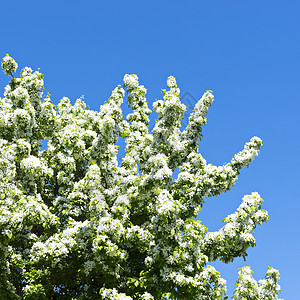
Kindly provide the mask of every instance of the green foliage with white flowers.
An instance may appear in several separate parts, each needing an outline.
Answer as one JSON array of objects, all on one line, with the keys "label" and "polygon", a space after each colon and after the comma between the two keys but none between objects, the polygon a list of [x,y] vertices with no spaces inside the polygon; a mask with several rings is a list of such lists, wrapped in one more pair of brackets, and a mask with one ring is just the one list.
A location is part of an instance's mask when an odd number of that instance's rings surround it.
[{"label": "green foliage with white flowers", "polygon": [[[255,246],[253,229],[269,219],[267,212],[261,209],[262,199],[257,192],[245,197],[236,212],[224,219],[226,224],[218,232],[210,232],[196,217],[207,197],[216,196],[228,190],[234,185],[241,169],[246,166],[255,158],[263,141],[254,136],[242,151],[234,155],[230,163],[219,167],[208,164],[198,151],[202,128],[206,123],[206,114],[214,99],[211,92],[207,91],[195,106],[185,130],[181,131],[181,123],[186,107],[180,101],[180,92],[174,77],[168,77],[167,89],[163,91],[163,100],[156,101],[152,107],[159,117],[151,135],[149,131],[149,115],[151,111],[147,106],[145,86],[139,85],[137,75],[125,75],[122,85],[115,88],[107,102],[101,106],[99,112],[89,110],[81,98],[72,106],[68,98],[64,97],[58,105],[54,105],[49,96],[43,97],[43,74],[26,67],[21,71],[20,79],[13,76],[18,64],[8,55],[2,60],[2,68],[5,74],[12,77],[0,102],[0,299],[226,299],[226,282],[209,262],[219,259],[227,263],[241,256],[245,258],[249,247]],[[255,282],[250,267],[244,267],[239,274],[234,299],[277,299],[279,274],[277,270],[270,268],[264,281]],[[126,154],[119,165],[117,158],[118,148],[116,144],[119,137],[126,138]],[[127,98],[133,112],[123,119],[121,107],[125,94],[127,88]],[[45,138],[49,141],[46,150],[41,150],[42,142]],[[171,176],[178,167],[180,172],[176,180]]]}]

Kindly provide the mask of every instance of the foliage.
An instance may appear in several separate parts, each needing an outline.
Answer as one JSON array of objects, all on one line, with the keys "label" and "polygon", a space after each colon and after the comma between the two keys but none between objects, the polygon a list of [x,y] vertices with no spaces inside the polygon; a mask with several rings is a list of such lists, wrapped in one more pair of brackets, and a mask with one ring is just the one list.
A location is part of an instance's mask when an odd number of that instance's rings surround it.
[{"label": "foliage", "polygon": [[[126,91],[120,86],[115,88],[107,102],[101,106],[99,112],[87,109],[86,104],[79,98],[73,107],[65,96],[56,107],[48,95],[43,99],[43,75],[27,67],[22,70],[20,79],[12,76],[18,65],[8,54],[2,61],[3,72],[12,77],[0,101],[0,269],[0,299],[211,299],[226,299],[226,282],[208,262],[219,259],[227,264],[237,257],[247,257],[247,248],[255,246],[253,229],[269,219],[267,212],[261,209],[262,199],[257,192],[245,197],[236,212],[224,219],[226,224],[218,232],[209,232],[203,224],[195,219],[203,204],[205,198],[218,195],[229,190],[234,184],[242,167],[247,167],[257,154],[262,142],[258,137],[254,137],[247,143],[242,151],[234,155],[230,163],[217,167],[207,163],[198,151],[202,128],[206,123],[206,114],[214,99],[212,92],[206,91],[195,107],[185,131],[179,130],[186,107],[180,102],[179,91],[174,77],[169,77],[167,83],[168,90],[163,90],[163,100],[156,101],[152,107],[159,117],[151,135],[148,128],[150,110],[145,99],[146,88],[139,84],[137,75],[125,75],[123,85],[127,90],[127,100],[133,112],[123,119],[121,107]],[[277,270],[270,268],[264,281],[255,282],[250,267],[246,267],[239,272],[234,299],[276,299],[279,291],[279,274]],[[126,138],[126,154],[119,166],[117,159],[118,148],[116,144],[119,137]],[[176,181],[171,177],[178,167],[180,172]],[[45,138],[48,142],[47,149],[41,150],[42,142]]]}]

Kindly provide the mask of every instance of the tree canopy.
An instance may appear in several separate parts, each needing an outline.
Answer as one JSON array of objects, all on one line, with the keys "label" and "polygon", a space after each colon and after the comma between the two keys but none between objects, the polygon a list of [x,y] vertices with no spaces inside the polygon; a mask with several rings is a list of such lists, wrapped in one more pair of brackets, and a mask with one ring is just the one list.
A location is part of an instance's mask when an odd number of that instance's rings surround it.
[{"label": "tree canopy", "polygon": [[[255,246],[254,228],[268,220],[268,212],[260,208],[263,201],[257,192],[244,196],[240,205],[235,212],[223,220],[225,224],[219,231],[212,232],[196,218],[206,198],[218,195],[229,190],[235,183],[242,168],[248,166],[258,153],[262,143],[261,138],[253,137],[227,164],[220,166],[209,165],[198,151],[202,128],[206,123],[206,114],[214,99],[212,91],[206,91],[195,106],[185,130],[180,130],[186,106],[180,102],[180,92],[174,77],[170,76],[167,81],[167,89],[163,90],[163,100],[154,101],[153,110],[159,115],[153,131],[149,133],[149,116],[151,112],[146,101],[146,88],[140,84],[136,75],[124,75],[123,86],[117,86],[107,101],[96,111],[88,109],[83,99],[77,99],[73,106],[67,97],[62,98],[58,105],[54,105],[49,95],[43,97],[44,83],[42,74],[27,67],[22,70],[20,78],[13,77],[18,65],[8,54],[2,61],[2,70],[11,77],[0,103],[0,299],[227,299],[226,282],[209,262],[220,260],[227,264],[237,257],[247,257],[247,248]],[[277,299],[280,288],[277,282],[280,276],[276,269],[269,268],[265,278],[257,282],[253,277],[251,267],[244,267],[239,272],[233,299]],[[119,163],[117,159],[119,136],[126,141],[126,154]],[[124,120],[121,107],[125,94],[132,111]],[[178,167],[180,171],[176,180],[172,177]],[[42,140],[47,140],[47,147],[42,148]]]}]

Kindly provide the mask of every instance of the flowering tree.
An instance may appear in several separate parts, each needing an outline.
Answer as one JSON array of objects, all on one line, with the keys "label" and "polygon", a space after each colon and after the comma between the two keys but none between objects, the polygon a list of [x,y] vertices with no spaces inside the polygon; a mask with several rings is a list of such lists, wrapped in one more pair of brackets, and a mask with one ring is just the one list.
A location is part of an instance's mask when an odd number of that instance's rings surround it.
[{"label": "flowering tree", "polygon": [[[247,143],[242,151],[234,155],[230,163],[217,167],[207,163],[198,151],[202,127],[206,122],[206,113],[214,99],[211,92],[205,92],[196,105],[185,130],[180,132],[181,123],[186,107],[180,102],[179,91],[174,77],[169,77],[167,83],[168,90],[163,90],[163,100],[156,101],[152,107],[159,117],[151,135],[148,128],[150,110],[145,99],[146,88],[138,83],[137,75],[125,75],[123,85],[127,89],[128,103],[133,110],[124,120],[122,116],[121,105],[126,91],[120,86],[116,87],[107,101],[98,112],[87,109],[86,104],[79,98],[73,107],[65,96],[56,107],[47,95],[43,100],[43,75],[27,67],[22,70],[20,79],[12,76],[18,65],[8,54],[2,61],[3,72],[12,77],[0,101],[0,299],[226,299],[226,282],[208,262],[219,259],[225,263],[231,262],[237,257],[247,257],[247,248],[255,246],[253,228],[269,219],[267,212],[261,209],[262,199],[257,192],[245,196],[236,212],[224,219],[225,224],[218,232],[210,232],[196,217],[207,197],[216,196],[228,190],[234,185],[241,169],[249,164],[257,154],[263,142],[255,136]],[[277,299],[279,272],[270,267],[265,278],[257,283],[253,278],[250,267],[244,267],[239,274],[233,299]],[[117,159],[117,141],[119,136],[126,139],[126,154],[119,166]],[[177,179],[173,181],[172,174],[179,167],[180,172]],[[48,142],[47,149],[41,150],[42,142],[45,138]]]}]

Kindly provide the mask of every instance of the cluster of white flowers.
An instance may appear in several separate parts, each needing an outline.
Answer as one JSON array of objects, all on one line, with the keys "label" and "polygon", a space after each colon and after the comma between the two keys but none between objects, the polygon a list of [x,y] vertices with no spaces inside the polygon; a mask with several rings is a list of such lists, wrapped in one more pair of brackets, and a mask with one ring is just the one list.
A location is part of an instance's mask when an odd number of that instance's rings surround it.
[{"label": "cluster of white flowers", "polygon": [[[261,209],[262,200],[256,192],[246,196],[236,212],[224,219],[226,225],[217,232],[211,232],[200,222],[195,219],[206,198],[229,190],[235,184],[241,168],[247,166],[258,154],[262,141],[255,136],[229,163],[222,166],[215,166],[206,162],[198,151],[199,141],[208,110],[214,99],[210,91],[205,93],[196,105],[185,130],[181,132],[181,123],[186,107],[180,100],[180,92],[174,77],[170,76],[167,81],[167,90],[163,90],[163,100],[156,101],[152,108],[159,116],[152,134],[148,131],[150,111],[147,104],[145,87],[139,84],[137,75],[125,74],[122,87],[117,85],[108,100],[96,111],[89,110],[81,97],[72,105],[69,98],[63,96],[58,105],[54,105],[49,95],[42,99],[44,80],[42,74],[27,67],[21,71],[21,78],[12,77],[0,101],[0,299],[53,299],[61,296],[73,299],[174,299],[226,299],[226,282],[208,262],[218,259],[228,263],[238,256],[246,256],[248,247],[256,245],[252,229],[269,219],[267,212]],[[270,268],[265,279],[257,283],[252,277],[250,269],[246,267],[240,273],[234,299],[275,299],[280,290],[278,283],[279,275],[277,270]],[[2,62],[3,73],[11,76],[16,71],[17,63],[7,55]],[[119,137],[126,138],[126,154],[119,165],[117,158],[118,149],[116,145]],[[132,112],[124,120],[121,107],[126,93]],[[47,140],[47,147],[41,151],[42,140]],[[177,167],[180,171],[176,180],[172,178]]]},{"label": "cluster of white flowers", "polygon": [[154,300],[154,298],[150,293],[146,292],[144,293],[143,293],[141,297],[142,297],[143,300]]},{"label": "cluster of white flowers", "polygon": [[258,150],[261,145],[263,144],[261,139],[257,137],[253,137],[249,142],[245,144],[244,150],[236,154],[233,158],[231,162],[232,166],[239,169],[243,167],[247,167],[254,159],[258,154]]},{"label": "cluster of white flowers", "polygon": [[14,104],[18,107],[24,107],[24,104],[28,102],[30,99],[27,89],[21,86],[12,91],[11,95],[11,99],[12,99]]},{"label": "cluster of white flowers", "polygon": [[269,268],[266,275],[264,280],[259,280],[258,284],[252,276],[253,272],[249,266],[243,268],[239,271],[239,275],[238,279],[236,283],[237,286],[234,295],[234,299],[241,300],[245,299],[254,300],[271,300],[278,299],[277,295],[280,291],[280,286],[276,283],[280,278],[279,272],[275,269],[270,267]]},{"label": "cluster of white flowers", "polygon": [[164,214],[168,215],[168,214],[172,213],[176,214],[176,210],[179,210],[179,207],[176,207],[176,203],[173,200],[173,199],[168,190],[162,190],[159,195],[157,199],[157,210],[158,214]]},{"label": "cluster of white flowers", "polygon": [[268,213],[264,210],[260,210],[261,205],[263,200],[258,193],[253,193],[250,195],[243,196],[243,201],[235,213],[230,215],[224,219],[226,225],[216,232],[209,232],[207,233],[203,242],[203,250],[209,258],[209,260],[214,260],[219,259],[225,262],[233,261],[235,257],[242,256],[245,258],[247,255],[247,249],[251,246],[255,246],[255,239],[252,233],[254,228],[258,225],[260,225],[268,220]]},{"label": "cluster of white flowers", "polygon": [[181,103],[179,95],[180,91],[177,87],[176,79],[172,76],[168,78],[169,91],[163,90],[164,101],[160,100],[153,103],[153,109],[158,115],[158,119],[153,130],[153,141],[151,149],[153,155],[160,153],[165,154],[169,159],[169,166],[174,171],[178,167],[178,163],[181,163],[180,158],[185,155],[184,148],[184,140],[181,139],[181,135],[180,128],[182,124],[181,120],[183,117],[187,107]]},{"label": "cluster of white flowers", "polygon": [[187,143],[187,147],[193,146],[193,144],[197,143],[198,139],[201,138],[202,126],[206,124],[206,117],[205,117],[208,111],[208,109],[211,105],[214,100],[214,97],[211,91],[207,91],[196,104],[194,110],[194,112],[190,115],[189,120],[189,122],[186,129],[182,134],[182,135],[184,139]]},{"label": "cluster of white flowers", "polygon": [[2,68],[4,72],[6,75],[10,75],[15,72],[18,66],[14,59],[7,54],[6,55],[2,61]]},{"label": "cluster of white flowers", "polygon": [[265,279],[261,280],[258,281],[258,292],[259,294],[261,299],[265,299],[270,300],[276,298],[277,294],[281,291],[280,286],[277,282],[280,278],[280,276],[279,271],[271,267],[268,267],[268,270],[266,274]]},{"label": "cluster of white flowers", "polygon": [[138,87],[139,83],[138,80],[138,76],[136,74],[128,75],[130,74],[125,74],[125,75],[123,79],[123,83],[124,87],[127,87],[127,85],[129,89],[133,89],[137,87]]},{"label": "cluster of white flowers", "polygon": [[127,295],[123,293],[119,293],[116,288],[110,289],[105,289],[105,288],[101,290],[101,295],[103,298],[103,300],[130,300],[134,299],[132,297],[126,296]]},{"label": "cluster of white flowers", "polygon": [[73,247],[78,247],[78,244],[76,240],[76,236],[81,228],[87,225],[87,221],[83,223],[77,222],[74,227],[70,227],[66,229],[59,233],[53,235],[44,243],[40,241],[34,243],[31,249],[32,253],[31,255],[32,259],[36,261],[43,260],[49,260],[53,268],[58,264],[61,268],[63,266],[59,264],[62,258],[66,257]]}]

